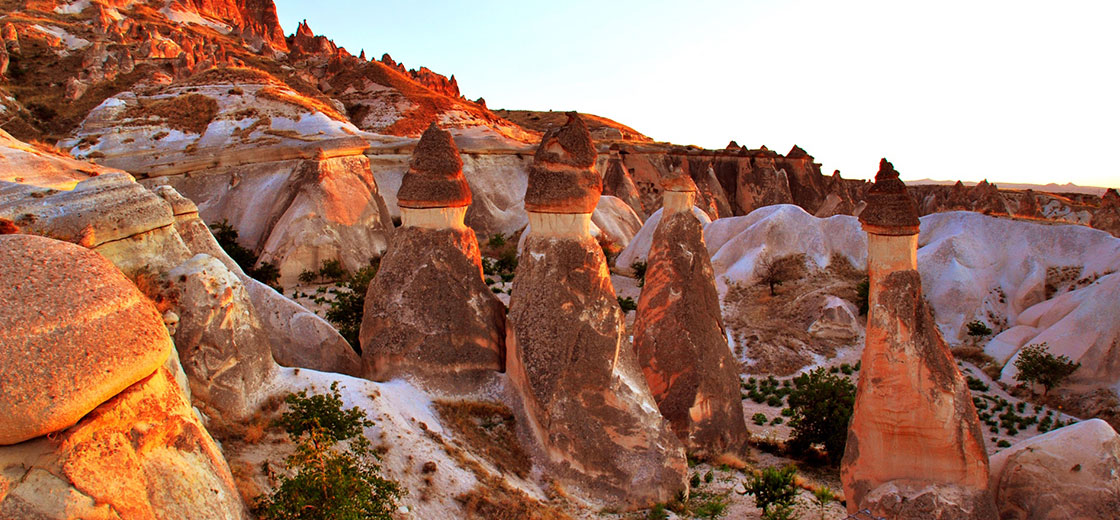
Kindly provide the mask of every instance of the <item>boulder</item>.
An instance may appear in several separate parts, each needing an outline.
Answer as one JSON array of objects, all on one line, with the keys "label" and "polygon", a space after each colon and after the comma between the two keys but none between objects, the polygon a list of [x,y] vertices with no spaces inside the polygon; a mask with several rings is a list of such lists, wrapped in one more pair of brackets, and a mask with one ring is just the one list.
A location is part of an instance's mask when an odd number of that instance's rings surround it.
[{"label": "boulder", "polygon": [[100,255],[79,246],[42,237],[16,234],[0,236],[0,315],[0,409],[0,445],[14,444],[69,427],[91,410],[139,380],[152,374],[167,358],[173,345],[158,311],[114,265]]},{"label": "boulder", "polygon": [[224,420],[237,420],[251,415],[256,409],[263,383],[272,377],[275,368],[267,335],[263,329],[241,281],[218,260],[205,254],[199,254],[169,271],[162,280],[161,295],[170,302],[180,318],[174,336],[177,349],[193,395],[218,411]]},{"label": "boulder", "polygon": [[1058,429],[1017,443],[993,455],[991,461],[990,488],[998,506],[1001,519],[1009,520],[1074,519],[1087,519],[1110,518],[1120,510],[1120,436],[1105,422],[1099,419],[1092,419]]},{"label": "boulder", "polygon": [[67,520],[72,518],[95,519],[248,519],[248,515],[220,449],[205,429],[168,369],[160,367],[156,372],[130,386],[92,411],[72,427],[50,438],[40,438],[15,446],[0,447],[0,518]]},{"label": "boulder", "polygon": [[989,493],[985,490],[939,482],[903,479],[889,481],[871,490],[862,500],[860,510],[866,509],[870,511],[873,517],[894,520],[972,520],[997,519],[997,514]]},{"label": "boulder", "polygon": [[693,182],[686,176],[687,185],[680,192],[666,182],[665,201],[666,209],[653,237],[644,286],[638,302],[633,337],[639,365],[662,414],[669,422],[677,436],[689,450],[713,455],[741,449],[749,437],[745,424],[739,389],[739,365],[728,346],[712,266],[703,240],[701,223],[692,213]]}]

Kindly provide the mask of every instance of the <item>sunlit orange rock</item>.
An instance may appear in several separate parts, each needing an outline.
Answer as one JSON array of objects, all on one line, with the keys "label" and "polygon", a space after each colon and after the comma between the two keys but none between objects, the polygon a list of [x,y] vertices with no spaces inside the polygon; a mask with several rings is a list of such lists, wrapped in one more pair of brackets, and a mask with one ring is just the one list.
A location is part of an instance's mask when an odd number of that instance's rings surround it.
[{"label": "sunlit orange rock", "polygon": [[701,224],[692,211],[696,187],[689,177],[678,170],[676,175],[668,177],[663,181],[665,208],[652,240],[645,283],[638,303],[634,334],[634,345],[641,368],[662,414],[670,423],[675,433],[689,450],[714,455],[742,448],[749,435],[746,429],[739,390],[738,365],[727,344],[711,263],[703,240]]},{"label": "sunlit orange rock", "polygon": [[[910,495],[939,504],[939,518],[995,518],[995,508],[987,489],[988,461],[970,392],[923,299],[916,258],[919,219],[916,207],[890,163],[883,159],[860,220],[869,236],[870,309],[856,401],[841,468],[841,478],[850,513],[868,507],[875,515],[893,518],[924,518],[906,507]],[[968,512],[967,516],[952,516],[951,511]]]},{"label": "sunlit orange rock", "polygon": [[640,219],[646,219],[646,214],[640,201],[641,195],[626,167],[621,157],[622,153],[617,146],[612,144],[606,170],[603,176],[603,195],[609,195],[619,198],[633,209]]},{"label": "sunlit orange rock", "polygon": [[153,373],[167,358],[173,346],[159,312],[116,267],[99,254],[73,244],[31,235],[0,235],[0,319],[0,419],[0,445],[17,443],[71,426],[85,414],[135,382]]},{"label": "sunlit orange rock", "polygon": [[682,446],[663,419],[641,373],[632,348],[623,341],[623,321],[602,250],[589,231],[591,214],[600,195],[590,134],[574,113],[563,128],[549,132],[542,141],[528,183],[534,194],[526,196],[531,230],[526,238],[514,281],[507,333],[507,373],[523,402],[530,428],[558,482],[614,507],[625,509],[645,507],[671,499],[684,490],[687,467]]},{"label": "sunlit orange rock", "polygon": [[454,393],[469,392],[504,367],[505,307],[483,281],[479,246],[474,232],[463,224],[471,193],[462,172],[462,162],[449,132],[440,129],[433,124],[424,132],[417,146],[399,192],[402,226],[396,230],[367,293],[360,334],[364,377],[382,381],[405,375],[424,381],[426,386]]}]

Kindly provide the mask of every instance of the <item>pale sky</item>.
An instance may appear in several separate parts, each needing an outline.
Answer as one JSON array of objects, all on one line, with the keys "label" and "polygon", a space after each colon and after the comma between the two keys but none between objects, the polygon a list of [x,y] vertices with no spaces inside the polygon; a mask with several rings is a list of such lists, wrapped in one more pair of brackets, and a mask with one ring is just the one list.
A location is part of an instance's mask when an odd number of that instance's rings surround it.
[{"label": "pale sky", "polygon": [[1120,137],[1120,1],[757,1],[496,1],[440,1],[276,0],[281,25],[289,35],[304,18],[316,33],[326,35],[355,55],[364,48],[371,59],[387,53],[410,69],[424,65],[447,76],[454,74],[466,98],[484,97],[490,109],[577,110],[618,120],[658,140],[720,149],[733,139],[754,149],[763,144],[784,154],[795,142],[817,158],[826,174],[838,168],[846,179],[873,177],[880,157],[888,157],[907,180],[923,178],[1044,184],[1050,182],[1120,187],[1120,165],[1115,157]]}]

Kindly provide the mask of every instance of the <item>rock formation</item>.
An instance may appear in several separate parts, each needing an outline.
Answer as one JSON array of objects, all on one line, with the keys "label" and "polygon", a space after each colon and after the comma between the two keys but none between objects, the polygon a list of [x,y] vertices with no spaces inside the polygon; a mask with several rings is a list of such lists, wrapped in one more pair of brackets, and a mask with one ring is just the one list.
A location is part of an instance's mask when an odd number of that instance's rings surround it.
[{"label": "rock formation", "polygon": [[[968,388],[934,322],[929,307],[923,299],[916,260],[919,219],[916,207],[891,164],[884,159],[868,196],[868,205],[858,217],[868,235],[868,267],[870,282],[868,324],[856,401],[841,469],[841,477],[850,513],[871,506],[875,515],[896,518],[928,518],[905,505],[914,501],[889,498],[927,495],[943,509],[935,518],[995,518],[994,506],[987,490],[988,463],[978,419]],[[898,492],[884,492],[881,486],[894,486]]]},{"label": "rock formation", "polygon": [[1105,422],[1099,419],[1092,419],[1055,430],[1015,444],[995,454],[991,459],[990,489],[996,500],[1002,520],[1088,518],[1109,518],[1120,512],[1120,436]]},{"label": "rock formation", "polygon": [[507,369],[510,381],[523,401],[532,435],[540,444],[559,481],[619,508],[637,508],[670,499],[685,488],[686,466],[683,447],[660,415],[639,368],[633,350],[624,343],[623,320],[601,249],[589,232],[591,215],[601,195],[601,181],[594,167],[595,153],[588,131],[579,116],[571,112],[567,124],[544,135],[532,165],[525,199],[531,225],[514,281],[507,332]]},{"label": "rock formation", "polygon": [[617,145],[612,145],[609,151],[610,156],[603,179],[603,194],[619,198],[633,209],[640,219],[644,220],[646,215],[640,201],[640,194],[621,159],[621,153]]},{"label": "rock formation", "polygon": [[1111,233],[1113,236],[1120,237],[1120,196],[1115,189],[1109,188],[1101,198],[1100,206],[1094,214],[1090,223],[1091,227]]},{"label": "rock formation", "polygon": [[689,450],[713,455],[741,449],[749,436],[745,424],[739,389],[739,366],[728,346],[711,264],[704,242],[700,223],[692,212],[696,188],[691,178],[681,172],[663,182],[665,207],[653,237],[645,283],[638,303],[634,334],[634,345],[642,371],[662,414],[668,421],[676,434]]},{"label": "rock formation", "polygon": [[464,217],[471,200],[471,192],[462,173],[462,162],[450,133],[432,124],[425,132],[416,147],[398,195],[403,225],[396,231],[367,293],[360,334],[364,376],[381,382],[406,374],[422,380],[429,386],[460,393],[467,392],[504,368],[505,308],[483,281],[480,252],[475,233],[464,225]]},{"label": "rock formation", "polygon": [[[13,444],[71,426],[86,413],[134,383],[152,374],[167,358],[173,346],[157,310],[116,267],[99,254],[73,244],[30,235],[16,234],[0,236],[0,299],[5,302],[0,318],[0,418],[0,445]],[[34,305],[21,305],[17,302],[34,302]]]},{"label": "rock formation", "polygon": [[1030,218],[1040,218],[1040,214],[1034,190],[1028,189],[1021,194],[1017,211],[1015,213],[1016,216]]},{"label": "rock formation", "polygon": [[[0,359],[0,446],[21,441],[20,445],[0,447],[0,518],[243,518],[248,517],[219,448],[209,436],[165,361],[173,346],[158,311],[120,271],[99,254],[73,244],[29,235],[0,236],[0,296],[6,304],[0,310],[0,356],[19,355],[19,359]],[[168,364],[179,370],[174,357]]]}]

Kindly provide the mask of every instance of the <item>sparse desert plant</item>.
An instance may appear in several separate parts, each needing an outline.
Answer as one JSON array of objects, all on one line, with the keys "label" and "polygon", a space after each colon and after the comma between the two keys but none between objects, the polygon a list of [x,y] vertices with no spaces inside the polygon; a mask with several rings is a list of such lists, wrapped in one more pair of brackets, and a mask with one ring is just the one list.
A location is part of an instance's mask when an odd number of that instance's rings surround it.
[{"label": "sparse desert plant", "polygon": [[391,519],[402,491],[396,482],[381,477],[378,459],[362,429],[373,424],[357,406],[344,411],[338,382],[330,386],[330,393],[308,396],[306,391],[288,395],[284,400],[290,408],[274,424],[284,429],[297,447],[285,461],[288,467],[296,472],[294,476],[278,476],[279,484],[274,492],[259,499],[255,507],[256,515],[263,520],[308,520]]},{"label": "sparse desert plant", "polygon": [[837,465],[842,457],[847,437],[847,428],[854,406],[856,388],[848,378],[827,373],[824,368],[819,368],[807,374],[803,374],[794,380],[795,388],[788,396],[787,401],[794,414],[789,422],[794,434],[789,443],[792,449],[804,450],[817,443],[823,444],[832,464]]},{"label": "sparse desert plant", "polygon": [[634,274],[637,281],[637,287],[644,287],[646,273],[648,266],[646,262],[642,261],[634,261],[630,266]]},{"label": "sparse desert plant", "polygon": [[763,511],[762,520],[788,520],[792,514],[792,507],[796,500],[798,492],[794,484],[796,469],[793,465],[782,468],[770,467],[752,475],[743,483],[744,489],[740,494],[753,496],[757,506]]},{"label": "sparse desert plant", "polygon": [[1018,371],[1015,377],[1016,380],[1028,383],[1036,383],[1044,386],[1044,396],[1053,388],[1059,385],[1080,367],[1080,363],[1074,363],[1065,355],[1055,356],[1049,352],[1047,342],[1037,344],[1031,344],[1021,350],[1015,364]]},{"label": "sparse desert plant", "polygon": [[723,494],[707,493],[700,493],[690,499],[690,512],[693,517],[712,520],[722,518],[727,514],[727,510],[729,503],[728,497]]},{"label": "sparse desert plant", "polygon": [[337,291],[335,297],[326,313],[326,319],[334,325],[355,351],[360,353],[359,331],[363,315],[365,299],[369,284],[376,274],[380,263],[380,259],[372,259],[369,265],[361,269],[349,277],[340,290]]},{"label": "sparse desert plant", "polygon": [[993,331],[983,322],[979,320],[974,320],[966,324],[968,331],[968,335],[974,337],[985,337],[991,335]]},{"label": "sparse desert plant", "polygon": [[757,425],[761,426],[767,424],[767,418],[764,413],[758,412],[760,413],[755,413],[752,417],[752,421]]},{"label": "sparse desert plant", "polygon": [[497,233],[488,238],[487,245],[491,248],[497,249],[505,246],[506,242],[506,238],[504,233]]},{"label": "sparse desert plant", "polygon": [[866,277],[856,285],[856,291],[857,295],[855,303],[859,310],[859,315],[867,315],[869,308],[869,278]]},{"label": "sparse desert plant", "polygon": [[835,493],[828,486],[821,486],[813,490],[814,502],[818,508],[820,516],[820,520],[824,520],[825,516],[825,508],[836,499]]},{"label": "sparse desert plant", "polygon": [[623,312],[627,312],[636,310],[637,306],[632,297],[617,297],[619,305]]},{"label": "sparse desert plant", "polygon": [[332,281],[337,281],[345,278],[348,274],[347,270],[342,266],[340,260],[336,259],[324,261],[318,272],[321,279]]}]

